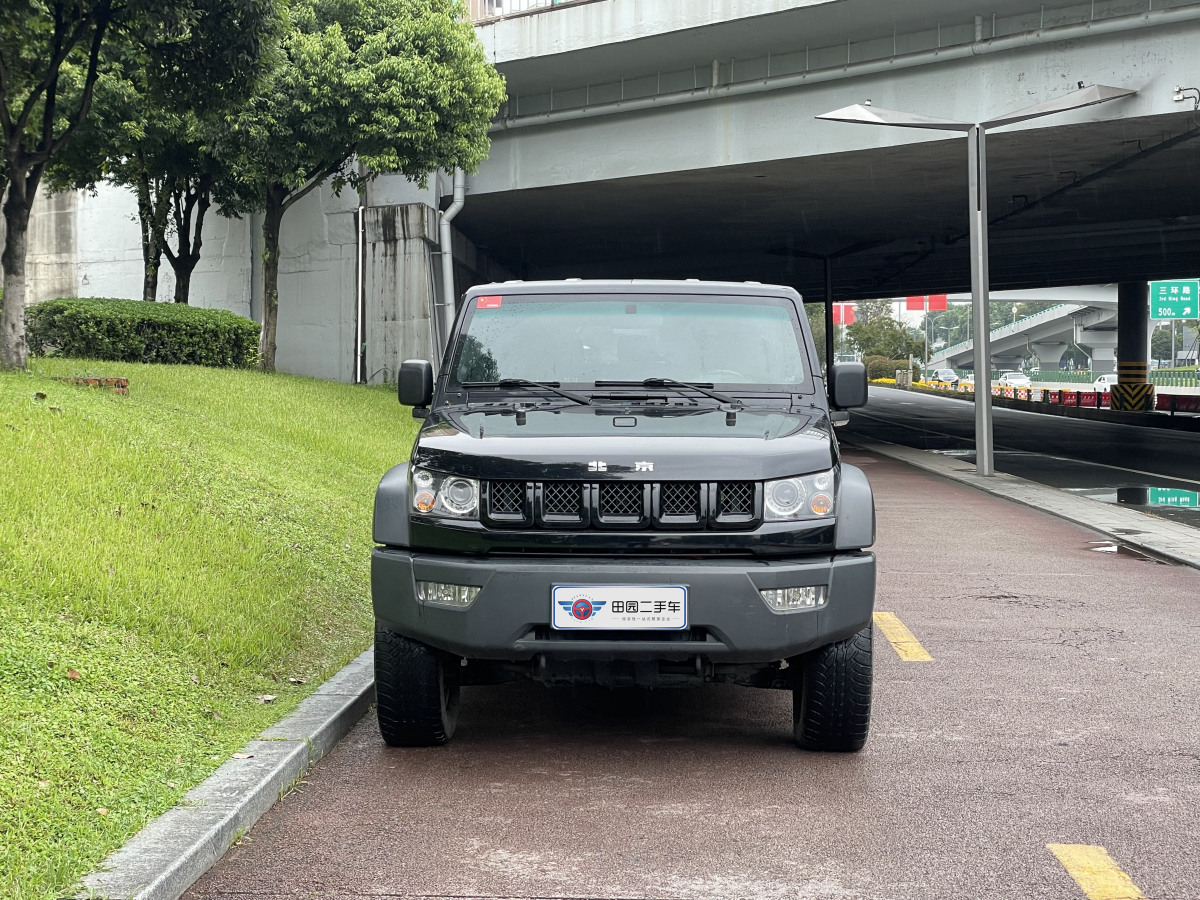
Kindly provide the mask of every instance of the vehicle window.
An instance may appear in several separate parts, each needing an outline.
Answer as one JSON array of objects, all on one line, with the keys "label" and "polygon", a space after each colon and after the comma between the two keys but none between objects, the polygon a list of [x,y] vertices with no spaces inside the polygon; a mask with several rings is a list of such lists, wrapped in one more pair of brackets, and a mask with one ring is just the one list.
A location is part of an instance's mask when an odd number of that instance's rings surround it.
[{"label": "vehicle window", "polygon": [[683,381],[790,389],[806,383],[806,355],[793,304],[783,298],[604,295],[551,299],[541,295],[492,297],[469,311],[451,371],[456,382],[494,381],[509,378],[589,385],[597,381],[639,381],[656,376]]}]

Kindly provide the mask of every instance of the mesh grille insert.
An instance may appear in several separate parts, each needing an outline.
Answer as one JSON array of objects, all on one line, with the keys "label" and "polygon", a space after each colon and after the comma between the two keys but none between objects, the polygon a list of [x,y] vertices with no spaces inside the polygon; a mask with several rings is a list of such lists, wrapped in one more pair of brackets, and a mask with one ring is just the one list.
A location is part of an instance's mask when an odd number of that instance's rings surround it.
[{"label": "mesh grille insert", "polygon": [[726,515],[753,515],[754,487],[753,482],[725,482],[720,485],[720,503],[722,513]]},{"label": "mesh grille insert", "polygon": [[514,481],[492,481],[490,500],[492,514],[522,514],[526,490],[526,482]]},{"label": "mesh grille insert", "polygon": [[600,514],[605,517],[618,516],[636,516],[640,517],[643,513],[643,486],[638,483],[615,483],[601,482],[600,487]]},{"label": "mesh grille insert", "polygon": [[543,486],[543,510],[548,515],[579,516],[582,503],[582,483],[574,481],[564,482],[546,482]]},{"label": "mesh grille insert", "polygon": [[698,516],[700,511],[700,485],[696,482],[664,482],[661,486],[661,514],[668,516]]}]

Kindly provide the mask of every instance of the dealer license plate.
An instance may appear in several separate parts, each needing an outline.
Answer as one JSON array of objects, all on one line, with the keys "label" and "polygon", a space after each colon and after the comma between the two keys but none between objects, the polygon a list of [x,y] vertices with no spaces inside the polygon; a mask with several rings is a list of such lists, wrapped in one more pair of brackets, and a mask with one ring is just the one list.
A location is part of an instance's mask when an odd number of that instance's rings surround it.
[{"label": "dealer license plate", "polygon": [[687,587],[678,585],[557,585],[552,588],[552,626],[559,630],[582,629],[654,629],[679,630],[687,627]]}]

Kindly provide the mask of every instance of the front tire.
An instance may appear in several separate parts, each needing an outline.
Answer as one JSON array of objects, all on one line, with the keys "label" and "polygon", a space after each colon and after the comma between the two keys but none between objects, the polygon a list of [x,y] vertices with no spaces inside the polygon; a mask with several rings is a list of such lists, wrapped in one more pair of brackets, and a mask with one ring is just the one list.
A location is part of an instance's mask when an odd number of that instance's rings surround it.
[{"label": "front tire", "polygon": [[374,662],[379,730],[386,744],[396,747],[445,745],[453,736],[458,714],[459,686],[454,672],[446,664],[444,655],[425,645],[385,628],[376,622]]},{"label": "front tire", "polygon": [[852,752],[860,750],[865,744],[868,735],[872,694],[872,626],[867,627],[848,638],[821,648],[806,656],[800,664],[801,682],[793,688],[793,718],[795,739],[800,748],[807,750],[833,752]]}]

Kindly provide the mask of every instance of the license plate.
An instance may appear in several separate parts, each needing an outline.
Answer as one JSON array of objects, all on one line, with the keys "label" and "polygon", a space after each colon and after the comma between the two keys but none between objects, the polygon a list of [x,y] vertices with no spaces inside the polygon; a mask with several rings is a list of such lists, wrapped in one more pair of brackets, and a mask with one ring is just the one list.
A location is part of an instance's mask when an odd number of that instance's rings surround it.
[{"label": "license plate", "polygon": [[558,630],[589,629],[607,629],[614,630],[647,629],[679,630],[687,627],[687,587],[678,585],[557,585],[552,588],[552,626]]}]

